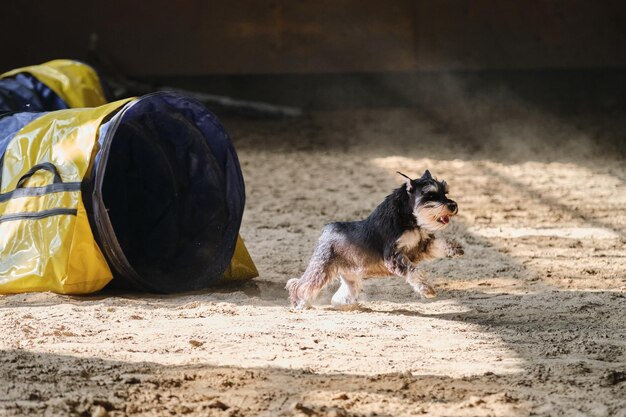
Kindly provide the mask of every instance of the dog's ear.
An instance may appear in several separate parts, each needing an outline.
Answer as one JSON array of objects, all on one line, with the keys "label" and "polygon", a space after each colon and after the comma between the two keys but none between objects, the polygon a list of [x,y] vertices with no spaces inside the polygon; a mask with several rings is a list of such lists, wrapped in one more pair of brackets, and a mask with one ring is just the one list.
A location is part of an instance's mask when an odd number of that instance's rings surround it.
[{"label": "dog's ear", "polygon": [[409,193],[413,193],[414,192],[416,187],[414,185],[413,180],[409,179],[407,179],[405,184],[407,192]]},{"label": "dog's ear", "polygon": [[449,192],[449,187],[448,183],[444,180],[443,179],[442,183],[444,191],[444,194],[448,194]]},{"label": "dog's ear", "polygon": [[425,170],[425,171],[422,177],[420,178],[423,180],[431,180],[433,179],[429,170]]},{"label": "dog's ear", "polygon": [[398,171],[397,172],[398,174],[406,178],[405,185],[408,193],[412,193],[413,192],[415,188],[413,182],[415,181],[411,179],[411,178],[404,174]]}]

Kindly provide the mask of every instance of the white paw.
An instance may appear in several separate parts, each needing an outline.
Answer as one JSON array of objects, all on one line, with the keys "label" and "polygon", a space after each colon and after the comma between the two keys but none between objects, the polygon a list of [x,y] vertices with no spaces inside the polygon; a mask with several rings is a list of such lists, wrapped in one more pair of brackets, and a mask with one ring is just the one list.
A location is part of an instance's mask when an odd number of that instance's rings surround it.
[{"label": "white paw", "polygon": [[336,308],[341,309],[352,307],[358,305],[358,301],[351,290],[349,286],[342,284],[335,294],[333,296],[331,300],[331,305]]},{"label": "white paw", "polygon": [[358,305],[358,301],[354,297],[341,295],[342,296],[337,297],[337,294],[334,295],[331,301],[331,305],[335,308],[342,309],[352,307]]}]

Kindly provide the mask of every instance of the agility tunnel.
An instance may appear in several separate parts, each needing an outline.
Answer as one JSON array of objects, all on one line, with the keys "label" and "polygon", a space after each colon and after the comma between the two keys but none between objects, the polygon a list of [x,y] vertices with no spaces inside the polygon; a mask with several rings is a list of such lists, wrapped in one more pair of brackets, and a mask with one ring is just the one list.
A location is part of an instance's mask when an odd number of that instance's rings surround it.
[{"label": "agility tunnel", "polygon": [[97,291],[113,280],[144,291],[169,293],[204,289],[217,282],[252,278],[258,273],[238,233],[245,203],[244,182],[236,153],[223,126],[202,104],[178,94],[161,92],[89,108],[68,109],[51,112],[9,112],[0,115],[0,293],[39,291],[79,294]]},{"label": "agility tunnel", "polygon": [[54,60],[43,64],[30,66],[12,70],[0,75],[0,111],[51,111],[71,108],[96,107],[107,103],[106,89],[96,71],[89,66],[80,62],[71,60]]}]

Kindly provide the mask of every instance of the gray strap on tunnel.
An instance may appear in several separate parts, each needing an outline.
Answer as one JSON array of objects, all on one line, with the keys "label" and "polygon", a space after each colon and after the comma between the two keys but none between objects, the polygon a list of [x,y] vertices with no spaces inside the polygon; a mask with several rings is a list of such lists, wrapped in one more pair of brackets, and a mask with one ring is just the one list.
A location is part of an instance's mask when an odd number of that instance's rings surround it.
[{"label": "gray strap on tunnel", "polygon": [[57,169],[53,164],[48,162],[44,162],[34,166],[26,173],[20,178],[15,188],[22,188],[25,182],[33,175],[40,170],[45,170],[52,173],[54,176],[53,183],[63,183],[62,179]]}]

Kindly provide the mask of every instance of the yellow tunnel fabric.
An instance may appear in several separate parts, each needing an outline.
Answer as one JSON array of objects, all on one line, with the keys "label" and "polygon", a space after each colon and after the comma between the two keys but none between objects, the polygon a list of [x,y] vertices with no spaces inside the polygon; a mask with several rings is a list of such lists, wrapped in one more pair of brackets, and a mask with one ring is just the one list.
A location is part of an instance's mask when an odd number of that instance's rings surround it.
[{"label": "yellow tunnel fabric", "polygon": [[5,152],[2,173],[2,187],[0,191],[0,293],[15,293],[37,291],[52,291],[64,294],[81,294],[94,292],[104,287],[112,278],[112,274],[103,255],[95,241],[81,197],[80,184],[88,169],[97,143],[98,129],[104,118],[115,112],[131,99],[127,99],[92,109],[70,109],[45,114],[22,128],[9,144]]},{"label": "yellow tunnel fabric", "polygon": [[103,105],[107,103],[99,78],[94,69],[89,66],[79,62],[71,60],[60,59],[55,60],[39,65],[30,66],[12,70],[1,75],[0,78],[7,78],[22,73],[27,73],[32,75],[56,93],[70,108],[91,107],[95,107]]}]

